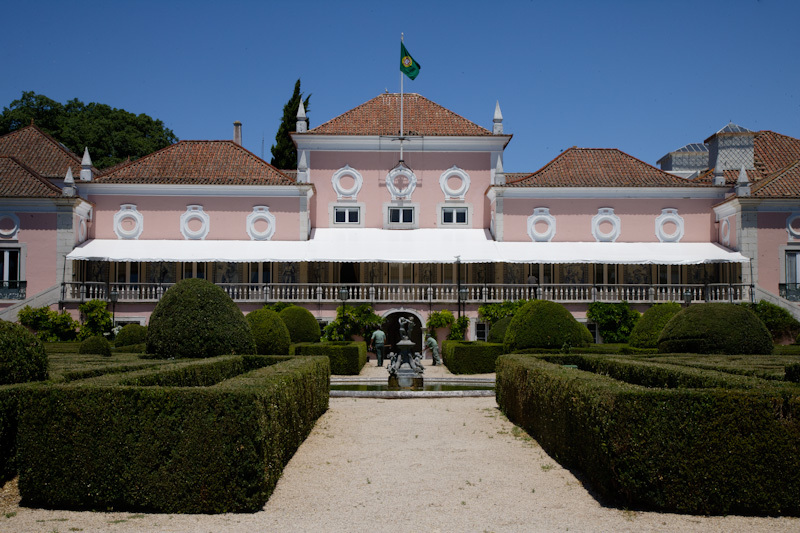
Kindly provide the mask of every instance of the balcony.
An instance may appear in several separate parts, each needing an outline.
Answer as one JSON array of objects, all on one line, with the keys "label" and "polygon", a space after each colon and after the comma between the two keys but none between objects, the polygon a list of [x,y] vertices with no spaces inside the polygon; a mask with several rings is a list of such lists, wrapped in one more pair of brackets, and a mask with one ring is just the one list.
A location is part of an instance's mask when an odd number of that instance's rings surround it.
[{"label": "balcony", "polygon": [[[690,303],[711,302],[727,302],[736,303],[753,301],[753,286],[746,284],[716,284],[643,285],[623,284],[604,285],[584,284],[543,284],[534,286],[522,284],[461,284],[466,291],[465,303],[470,304],[496,303],[507,300],[544,299],[562,303],[618,302],[643,303],[685,302],[688,296]],[[279,301],[303,304],[340,303],[339,289],[346,286],[349,290],[348,303],[456,304],[458,300],[457,284],[400,283],[396,284],[330,284],[276,283],[266,284],[238,283],[234,284],[218,284],[236,303],[267,303]],[[78,303],[93,299],[108,300],[110,291],[117,290],[118,302],[137,303],[156,303],[172,284],[136,283],[66,282],[62,291],[62,303]]]},{"label": "balcony", "polygon": [[780,297],[790,301],[800,301],[800,283],[783,283],[779,285],[779,295]]},{"label": "balcony", "polygon": [[27,281],[0,281],[0,300],[22,300],[26,299],[26,295]]}]

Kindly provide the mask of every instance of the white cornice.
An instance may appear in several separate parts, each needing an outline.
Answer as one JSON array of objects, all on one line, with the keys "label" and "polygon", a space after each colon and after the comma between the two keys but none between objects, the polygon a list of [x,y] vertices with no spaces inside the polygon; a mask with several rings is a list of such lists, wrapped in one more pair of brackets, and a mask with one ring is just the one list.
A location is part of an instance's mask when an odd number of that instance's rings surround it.
[{"label": "white cornice", "polygon": [[759,198],[747,197],[743,198],[735,197],[728,201],[712,207],[718,221],[723,218],[742,211],[790,213],[797,211],[800,203],[797,199],[787,198]]},{"label": "white cornice", "polygon": [[308,195],[309,185],[264,185],[260,186],[202,185],[175,185],[153,184],[117,184],[92,182],[79,184],[79,190],[82,195],[125,195],[148,196],[176,196],[199,197],[304,197]]},{"label": "white cornice", "polygon": [[75,209],[77,213],[87,212],[92,209],[92,204],[81,198],[71,197],[62,197],[60,198],[3,198],[0,202],[0,209],[21,212],[63,212]]},{"label": "white cornice", "polygon": [[651,198],[662,199],[722,199],[728,188],[718,188],[650,187],[526,187],[492,187],[487,193],[491,201],[494,196],[503,196],[507,198],[532,199],[556,199],[560,198],[569,199],[623,199],[627,198],[640,199]]},{"label": "white cornice", "polygon": [[[512,135],[488,135],[486,136],[405,136],[403,146],[403,150],[407,152],[427,152],[434,151],[449,152],[502,151],[511,139]],[[326,151],[386,151],[399,150],[400,145],[398,136],[355,136],[335,135],[291,134],[299,150]]]}]

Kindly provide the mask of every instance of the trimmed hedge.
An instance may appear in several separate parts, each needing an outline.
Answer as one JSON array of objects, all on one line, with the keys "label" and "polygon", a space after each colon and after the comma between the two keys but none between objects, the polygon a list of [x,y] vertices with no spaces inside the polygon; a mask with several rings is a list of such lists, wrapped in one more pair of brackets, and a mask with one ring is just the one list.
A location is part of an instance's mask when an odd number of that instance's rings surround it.
[{"label": "trimmed hedge", "polygon": [[121,328],[121,329],[115,338],[115,347],[121,347],[142,344],[146,343],[147,331],[147,327],[139,324],[128,324]]},{"label": "trimmed hedge", "polygon": [[498,357],[503,354],[503,345],[499,343],[490,343],[479,341],[462,341],[444,340],[442,348],[443,363],[452,374],[482,374],[495,372],[495,363]]},{"label": "trimmed hedge", "polygon": [[365,341],[330,341],[319,343],[303,343],[293,344],[290,349],[290,355],[299,356],[318,355],[329,357],[332,375],[358,375],[367,361],[367,347]]},{"label": "trimmed hedge", "polygon": [[111,356],[111,346],[107,339],[101,336],[97,335],[88,338],[81,342],[78,353],[81,354],[93,354],[107,356]]},{"label": "trimmed hedge", "polygon": [[754,313],[739,305],[726,303],[707,303],[692,305],[676,314],[665,326],[658,340],[658,350],[662,353],[694,353],[739,355],[744,354],[771,354],[773,350],[772,337],[764,324]]},{"label": "trimmed hedge", "polygon": [[671,302],[654,305],[644,312],[634,327],[630,335],[628,342],[632,347],[639,348],[657,348],[658,339],[665,326],[671,318],[682,310],[680,303]]},{"label": "trimmed hedge", "polygon": [[[71,384],[24,388],[20,395],[20,411],[18,447],[19,489],[25,505],[72,509],[133,510],[172,513],[254,512],[261,509],[273,491],[282,470],[328,404],[329,361],[322,357],[294,358],[226,356],[199,362],[183,362],[152,370],[104,376]],[[156,386],[131,385],[149,382],[161,384]]]},{"label": "trimmed hedge", "polygon": [[[497,360],[497,402],[509,419],[529,432],[547,452],[566,467],[577,470],[592,489],[606,499],[628,507],[698,514],[800,515],[800,390],[797,386],[703,370],[585,356],[546,356],[504,355]],[[642,385],[636,385],[594,372],[604,372]],[[562,365],[578,364],[579,370]]]},{"label": "trimmed hedge", "polygon": [[147,334],[146,352],[161,358],[201,358],[229,354],[255,354],[255,345],[250,328],[241,311],[227,294],[221,288],[206,280],[193,278],[183,280],[167,290],[156,306],[150,318]]},{"label": "trimmed hedge", "polygon": [[262,308],[249,313],[246,318],[252,332],[256,347],[256,353],[264,355],[288,355],[291,342],[289,331],[277,312],[271,310],[266,308]]},{"label": "trimmed hedge", "polygon": [[584,324],[579,323],[565,307],[557,303],[545,300],[534,300],[529,302],[515,312],[504,337],[505,353],[511,353],[519,349],[532,348],[561,348],[565,345],[572,346],[580,346],[590,344],[593,340],[591,334]]},{"label": "trimmed hedge", "polygon": [[789,342],[794,341],[800,333],[800,323],[785,309],[779,306],[764,300],[762,300],[757,303],[743,303],[739,304],[754,312],[765,325],[772,336],[774,342],[778,342],[788,340]]},{"label": "trimmed hedge", "polygon": [[0,321],[0,385],[43,380],[47,379],[48,371],[48,358],[43,345],[35,336],[23,326],[5,321]]},{"label": "trimmed hedge", "polygon": [[303,307],[297,306],[291,306],[280,311],[279,316],[285,324],[290,334],[291,343],[312,342],[319,342],[321,337],[321,329],[317,320],[310,311]]},{"label": "trimmed hedge", "polygon": [[794,363],[796,364],[787,365],[785,368],[785,380],[796,383],[800,383],[800,363]]},{"label": "trimmed hedge", "polygon": [[17,475],[16,453],[17,449],[18,405],[18,397],[20,389],[28,385],[22,384],[0,386],[0,486]]},{"label": "trimmed hedge", "polygon": [[503,343],[506,331],[513,317],[511,316],[506,316],[491,325],[487,339],[487,342],[494,343]]}]

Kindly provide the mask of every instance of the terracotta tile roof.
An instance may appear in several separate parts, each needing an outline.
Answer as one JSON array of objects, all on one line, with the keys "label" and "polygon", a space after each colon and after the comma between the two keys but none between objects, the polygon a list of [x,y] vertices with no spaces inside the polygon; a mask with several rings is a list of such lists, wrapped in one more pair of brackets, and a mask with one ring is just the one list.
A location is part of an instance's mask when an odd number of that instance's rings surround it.
[{"label": "terracotta tile roof", "polygon": [[277,169],[244,148],[231,141],[181,141],[151,154],[131,162],[113,168],[96,179],[97,183],[211,185],[294,185],[294,181]]},{"label": "terracotta tile roof", "polygon": [[[72,167],[73,173],[77,181],[81,168],[81,158],[67,149],[52,137],[44,132],[34,125],[30,125],[7,134],[0,137],[0,155],[12,156],[22,161],[40,175],[46,178],[64,179],[68,167]],[[95,175],[100,172],[93,168]]]},{"label": "terracotta tile roof", "polygon": [[536,172],[506,185],[513,187],[690,187],[699,185],[694,181],[689,181],[667,173],[617,149],[594,149],[573,147],[564,152]]},{"label": "terracotta tile roof", "polygon": [[62,198],[62,192],[60,188],[52,184],[46,179],[42,177],[34,170],[13,157],[0,155],[0,197],[9,198]]},{"label": "terracotta tile roof", "polygon": [[[330,120],[319,126],[299,135],[313,134],[334,135],[398,135],[400,128],[400,93],[388,93],[380,95],[349,111]],[[490,131],[431,101],[416,93],[407,93],[403,99],[403,128],[408,135],[445,136],[492,136]]]},{"label": "terracotta tile roof", "polygon": [[775,173],[771,176],[763,179],[751,187],[751,196],[763,198],[800,198],[800,158],[783,169]]}]

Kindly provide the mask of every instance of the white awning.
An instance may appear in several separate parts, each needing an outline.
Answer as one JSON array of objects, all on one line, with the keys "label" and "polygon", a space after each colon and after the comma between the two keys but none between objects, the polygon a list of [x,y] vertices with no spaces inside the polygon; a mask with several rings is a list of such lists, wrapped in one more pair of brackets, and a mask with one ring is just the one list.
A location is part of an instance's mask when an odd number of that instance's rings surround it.
[{"label": "white awning", "polygon": [[457,255],[462,263],[554,263],[661,264],[681,265],[724,262],[731,263],[747,263],[749,258],[712,243],[608,243],[586,242],[495,242],[486,230],[462,229],[445,229],[389,230],[366,228],[335,229],[315,229],[309,241],[147,240],[115,240],[95,239],[76,247],[66,258],[74,260],[83,260],[147,262],[290,262],[378,262],[401,263],[454,263]]}]

